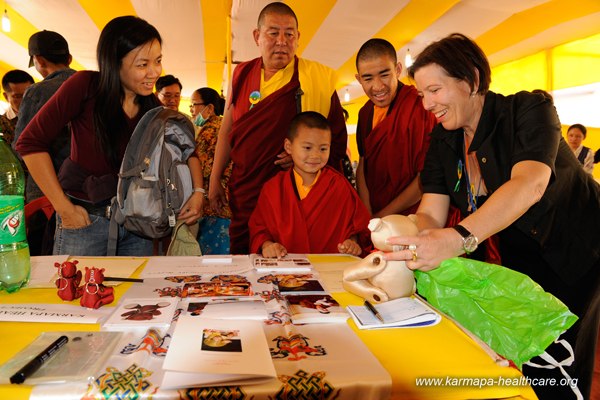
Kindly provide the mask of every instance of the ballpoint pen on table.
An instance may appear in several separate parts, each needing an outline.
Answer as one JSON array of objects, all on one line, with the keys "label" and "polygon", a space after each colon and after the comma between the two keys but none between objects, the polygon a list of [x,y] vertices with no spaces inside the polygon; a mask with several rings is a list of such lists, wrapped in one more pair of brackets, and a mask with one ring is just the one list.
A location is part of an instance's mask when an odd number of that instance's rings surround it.
[{"label": "ballpoint pen on table", "polygon": [[365,300],[364,304],[367,309],[382,323],[384,323],[384,321],[382,317],[375,307],[367,300]]}]

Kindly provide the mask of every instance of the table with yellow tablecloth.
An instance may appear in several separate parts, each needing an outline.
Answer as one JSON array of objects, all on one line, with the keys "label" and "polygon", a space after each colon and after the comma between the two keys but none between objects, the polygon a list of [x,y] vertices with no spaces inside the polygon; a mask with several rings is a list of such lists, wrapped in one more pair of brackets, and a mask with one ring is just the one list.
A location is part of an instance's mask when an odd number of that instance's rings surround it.
[{"label": "table with yellow tablecloth", "polygon": [[[501,365],[474,340],[445,316],[440,323],[434,326],[417,328],[401,328],[378,330],[359,330],[349,318],[348,324],[389,373],[392,379],[392,399],[476,399],[509,398],[537,399],[533,390],[523,383],[522,375],[517,369]],[[0,364],[5,362],[35,339],[42,331],[74,331],[99,330],[99,325],[0,322]],[[335,256],[313,255],[310,259],[324,283],[341,305],[361,304],[361,298],[343,291],[340,284],[343,268],[355,262],[354,258],[346,256]],[[24,289],[14,294],[0,293],[0,303],[61,303],[54,289]],[[24,399],[29,397],[32,387],[25,385],[0,385],[0,399]],[[130,282],[115,287],[115,292],[117,299],[130,287]]]}]

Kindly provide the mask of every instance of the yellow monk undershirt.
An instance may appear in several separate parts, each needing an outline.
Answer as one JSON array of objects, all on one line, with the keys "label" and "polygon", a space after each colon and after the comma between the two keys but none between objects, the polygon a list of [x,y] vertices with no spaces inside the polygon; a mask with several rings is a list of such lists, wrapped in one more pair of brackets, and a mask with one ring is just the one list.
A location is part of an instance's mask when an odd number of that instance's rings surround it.
[{"label": "yellow monk undershirt", "polygon": [[[326,117],[328,116],[331,103],[331,97],[335,89],[336,80],[335,71],[316,62],[303,59],[299,59],[299,77],[301,88],[304,93],[301,98],[302,108],[303,111],[315,111],[320,113]],[[261,71],[261,79],[260,86],[261,100],[278,90],[290,81],[293,75],[295,61],[293,60],[283,69],[278,71],[267,81],[264,80],[264,70]]]},{"label": "yellow monk undershirt", "polygon": [[321,170],[318,171],[317,175],[314,180],[309,186],[305,186],[303,183],[303,178],[297,173],[295,169],[293,171],[297,190],[301,200],[305,198],[313,187],[319,178],[321,173]]},{"label": "yellow monk undershirt", "polygon": [[382,107],[374,106],[372,128],[373,130],[386,116],[389,108],[389,104],[387,107]]}]

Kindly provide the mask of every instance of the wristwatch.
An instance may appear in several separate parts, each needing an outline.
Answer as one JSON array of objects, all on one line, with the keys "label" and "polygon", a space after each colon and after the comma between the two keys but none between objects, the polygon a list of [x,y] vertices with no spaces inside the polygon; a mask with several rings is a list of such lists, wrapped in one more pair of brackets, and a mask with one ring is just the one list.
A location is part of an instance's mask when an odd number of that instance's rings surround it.
[{"label": "wristwatch", "polygon": [[452,227],[462,236],[463,244],[463,248],[466,254],[470,254],[476,250],[478,246],[478,238],[469,231],[464,227],[460,225],[456,225]]}]

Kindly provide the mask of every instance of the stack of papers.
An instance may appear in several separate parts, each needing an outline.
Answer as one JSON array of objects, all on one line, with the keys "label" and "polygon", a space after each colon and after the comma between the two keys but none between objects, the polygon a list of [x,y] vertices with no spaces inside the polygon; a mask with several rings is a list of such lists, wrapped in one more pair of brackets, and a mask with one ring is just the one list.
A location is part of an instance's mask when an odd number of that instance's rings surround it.
[{"label": "stack of papers", "polygon": [[418,298],[410,297],[396,299],[382,303],[373,305],[383,319],[383,323],[365,306],[348,306],[347,308],[359,329],[373,329],[395,327],[408,327],[429,326],[437,324],[441,320],[441,316],[435,311]]},{"label": "stack of papers", "polygon": [[165,372],[161,388],[167,389],[206,386],[252,384],[261,383],[276,378],[276,372],[261,321],[244,321],[222,320],[181,316],[177,323],[163,367]]}]

